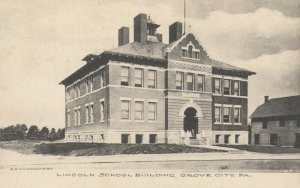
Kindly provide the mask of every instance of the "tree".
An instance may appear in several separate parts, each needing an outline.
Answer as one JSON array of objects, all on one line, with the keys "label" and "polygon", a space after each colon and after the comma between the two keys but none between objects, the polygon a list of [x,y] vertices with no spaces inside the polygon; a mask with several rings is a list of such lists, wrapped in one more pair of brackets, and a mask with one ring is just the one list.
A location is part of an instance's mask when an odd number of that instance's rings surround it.
[{"label": "tree", "polygon": [[59,128],[57,131],[56,135],[56,139],[64,139],[65,135],[65,129],[64,128],[62,129]]},{"label": "tree", "polygon": [[44,127],[40,130],[39,135],[39,139],[42,140],[47,140],[48,138],[49,133],[49,129],[46,127]]},{"label": "tree", "polygon": [[38,127],[35,125],[31,125],[29,129],[28,128],[27,138],[29,139],[33,139],[34,140],[38,139],[39,131]]},{"label": "tree", "polygon": [[56,132],[55,128],[52,128],[48,137],[50,141],[52,141],[56,139]]}]

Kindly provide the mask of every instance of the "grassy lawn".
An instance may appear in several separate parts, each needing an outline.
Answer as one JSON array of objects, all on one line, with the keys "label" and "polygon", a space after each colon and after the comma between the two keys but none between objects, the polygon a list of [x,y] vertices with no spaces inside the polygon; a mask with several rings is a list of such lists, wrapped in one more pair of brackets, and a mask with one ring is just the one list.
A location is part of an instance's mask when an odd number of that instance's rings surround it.
[{"label": "grassy lawn", "polygon": [[217,145],[220,146],[225,147],[234,148],[242,150],[251,151],[249,152],[267,153],[277,154],[292,153],[300,153],[300,149],[298,148],[285,147],[267,146],[247,145]]},{"label": "grassy lawn", "polygon": [[28,140],[17,140],[15,141],[1,141],[0,144],[0,148],[5,149],[16,151],[19,153],[26,154],[32,154],[34,149],[34,145],[37,144],[38,144],[42,141]]},{"label": "grassy lawn", "polygon": [[219,152],[226,152],[222,150],[211,149],[196,147],[186,146],[182,145],[170,144],[114,144],[92,143],[43,143],[35,146],[34,153],[39,154],[64,155],[69,156],[67,155],[76,156],[91,156],[106,155],[129,154],[156,154],[177,153],[196,153]]}]

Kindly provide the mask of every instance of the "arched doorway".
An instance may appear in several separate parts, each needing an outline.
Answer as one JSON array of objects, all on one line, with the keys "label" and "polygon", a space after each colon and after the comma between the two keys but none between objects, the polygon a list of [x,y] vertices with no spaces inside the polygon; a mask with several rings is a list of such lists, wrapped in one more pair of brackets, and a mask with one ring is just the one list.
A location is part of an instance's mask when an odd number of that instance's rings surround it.
[{"label": "arched doorway", "polygon": [[197,112],[195,108],[191,107],[187,108],[184,112],[185,117],[184,118],[184,131],[186,132],[188,131],[192,133],[192,137],[195,138],[197,133],[198,133],[198,117],[196,116]]}]

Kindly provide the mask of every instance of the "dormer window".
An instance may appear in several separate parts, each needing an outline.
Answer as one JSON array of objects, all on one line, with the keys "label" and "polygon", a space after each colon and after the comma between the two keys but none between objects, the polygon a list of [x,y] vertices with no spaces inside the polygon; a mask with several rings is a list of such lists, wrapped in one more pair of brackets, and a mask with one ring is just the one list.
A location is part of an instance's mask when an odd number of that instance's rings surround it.
[{"label": "dormer window", "polygon": [[193,58],[193,46],[189,46],[188,49],[188,56],[189,58]]},{"label": "dormer window", "polygon": [[188,45],[186,47],[182,47],[182,57],[192,59],[200,59],[200,49],[196,49],[194,45],[193,45],[191,41],[190,41]]}]

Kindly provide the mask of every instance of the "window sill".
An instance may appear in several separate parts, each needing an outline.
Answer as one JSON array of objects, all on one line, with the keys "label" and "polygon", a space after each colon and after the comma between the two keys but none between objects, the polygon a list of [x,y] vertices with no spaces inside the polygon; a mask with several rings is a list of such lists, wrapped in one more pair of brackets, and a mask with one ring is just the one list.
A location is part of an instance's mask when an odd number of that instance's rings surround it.
[{"label": "window sill", "polygon": [[132,120],[130,119],[120,119],[120,122],[132,122]]}]

